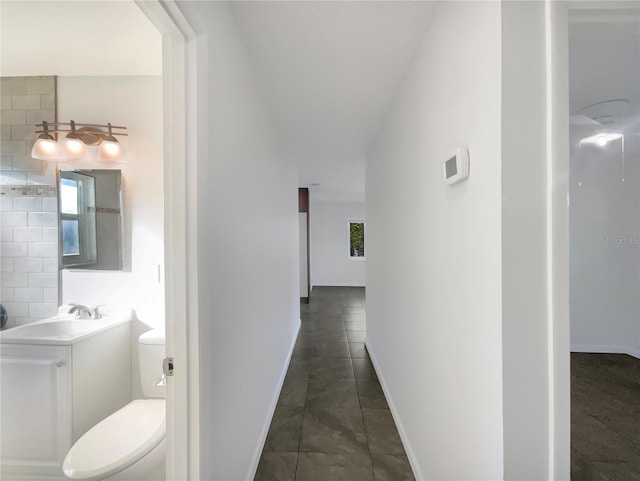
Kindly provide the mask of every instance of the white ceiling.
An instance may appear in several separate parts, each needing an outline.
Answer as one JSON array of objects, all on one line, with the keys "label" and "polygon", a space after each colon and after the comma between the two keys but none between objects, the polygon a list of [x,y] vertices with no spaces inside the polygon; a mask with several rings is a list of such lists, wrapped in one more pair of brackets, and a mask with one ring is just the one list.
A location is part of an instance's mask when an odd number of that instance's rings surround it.
[{"label": "white ceiling", "polygon": [[624,9],[611,11],[604,10],[579,10],[572,13],[570,27],[570,107],[572,114],[591,104],[612,99],[628,99],[637,104],[640,98],[640,9]]},{"label": "white ceiling", "polygon": [[132,0],[109,1],[93,0],[71,1],[14,1],[0,0],[0,73],[4,76],[58,75],[63,76],[162,75],[162,47],[160,34]]},{"label": "white ceiling", "polygon": [[[570,12],[569,38],[570,110],[572,114],[583,113],[582,109],[594,104],[611,100],[621,99],[629,102],[610,102],[597,108],[613,123],[607,125],[608,128],[625,134],[625,149],[627,153],[640,153],[640,8],[623,8],[614,10],[600,9],[574,10]],[[574,141],[592,133],[594,126],[572,125],[572,137]],[[593,108],[583,112],[592,117],[597,113]]]},{"label": "white ceiling", "polygon": [[430,2],[393,1],[383,2],[317,2],[258,1],[254,2],[233,2],[232,8],[258,76],[261,81],[280,131],[285,150],[298,163],[300,186],[310,186],[314,196],[362,198],[364,194],[364,169],[366,152],[407,69],[425,32],[434,4]]}]

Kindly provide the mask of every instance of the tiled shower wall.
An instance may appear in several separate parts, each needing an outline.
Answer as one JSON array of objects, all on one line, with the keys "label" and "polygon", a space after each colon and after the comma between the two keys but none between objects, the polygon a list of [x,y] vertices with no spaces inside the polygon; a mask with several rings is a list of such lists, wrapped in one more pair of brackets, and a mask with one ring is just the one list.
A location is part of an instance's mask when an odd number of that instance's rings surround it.
[{"label": "tiled shower wall", "polygon": [[0,116],[0,215],[0,302],[7,310],[9,318],[7,328],[56,314],[58,300],[58,222],[55,167],[47,162],[30,158],[31,148],[37,137],[35,125],[43,121],[56,122],[56,77],[1,77],[0,82],[1,109]]}]

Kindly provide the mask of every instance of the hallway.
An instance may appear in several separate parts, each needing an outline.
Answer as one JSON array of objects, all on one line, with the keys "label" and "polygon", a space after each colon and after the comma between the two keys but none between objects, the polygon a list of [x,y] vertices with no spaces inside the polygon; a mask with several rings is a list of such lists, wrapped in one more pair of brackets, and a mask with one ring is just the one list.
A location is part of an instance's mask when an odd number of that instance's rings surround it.
[{"label": "hallway", "polygon": [[364,344],[366,329],[364,288],[340,287],[314,287],[309,304],[301,305],[302,326],[265,445],[256,476],[254,481],[410,481],[414,478],[388,406]]}]

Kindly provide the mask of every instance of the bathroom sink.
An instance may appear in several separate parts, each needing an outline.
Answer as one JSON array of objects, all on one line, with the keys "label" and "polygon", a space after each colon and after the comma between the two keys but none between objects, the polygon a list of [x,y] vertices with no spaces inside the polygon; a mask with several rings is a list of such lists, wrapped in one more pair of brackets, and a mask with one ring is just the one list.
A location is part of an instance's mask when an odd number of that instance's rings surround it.
[{"label": "bathroom sink", "polygon": [[37,323],[20,326],[8,331],[3,334],[16,335],[34,338],[71,338],[79,334],[101,328],[105,323],[100,320],[91,319],[87,320],[73,319],[75,320],[58,320],[42,323]]},{"label": "bathroom sink", "polygon": [[0,332],[0,343],[41,344],[68,345],[116,326],[132,319],[132,309],[114,310],[99,319],[76,319],[73,314],[59,314],[54,317],[5,330]]}]

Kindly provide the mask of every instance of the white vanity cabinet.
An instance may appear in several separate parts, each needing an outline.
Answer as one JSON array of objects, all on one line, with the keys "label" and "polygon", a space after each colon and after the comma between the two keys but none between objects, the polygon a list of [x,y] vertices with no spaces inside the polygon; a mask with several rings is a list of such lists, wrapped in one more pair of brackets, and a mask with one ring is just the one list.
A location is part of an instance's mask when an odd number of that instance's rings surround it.
[{"label": "white vanity cabinet", "polygon": [[3,481],[18,480],[65,480],[61,467],[63,459],[74,442],[91,427],[127,403],[131,400],[131,322],[122,322],[105,330],[64,345],[45,343],[8,342],[4,339],[0,347],[0,433],[1,477]]}]

